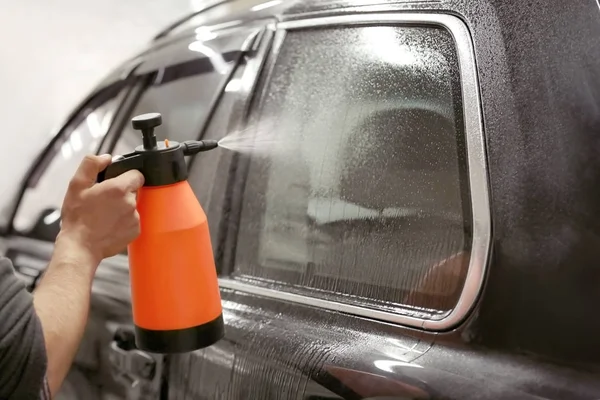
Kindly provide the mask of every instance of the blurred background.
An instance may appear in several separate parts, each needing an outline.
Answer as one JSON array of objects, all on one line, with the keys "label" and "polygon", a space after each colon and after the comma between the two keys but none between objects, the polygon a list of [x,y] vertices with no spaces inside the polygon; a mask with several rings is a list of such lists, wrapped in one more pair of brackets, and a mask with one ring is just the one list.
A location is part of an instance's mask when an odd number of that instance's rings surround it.
[{"label": "blurred background", "polygon": [[14,193],[14,188],[19,185],[29,163],[13,161],[24,158],[31,159],[40,151],[54,133],[48,130],[49,126],[58,127],[84,96],[112,69],[144,47],[159,30],[186,14],[201,8],[206,1],[200,0],[113,0],[91,1],[63,0],[22,0],[16,1],[0,0],[0,9],[4,17],[0,29],[0,89],[0,114],[5,142],[0,148],[0,188],[0,207],[5,207],[7,193]]}]

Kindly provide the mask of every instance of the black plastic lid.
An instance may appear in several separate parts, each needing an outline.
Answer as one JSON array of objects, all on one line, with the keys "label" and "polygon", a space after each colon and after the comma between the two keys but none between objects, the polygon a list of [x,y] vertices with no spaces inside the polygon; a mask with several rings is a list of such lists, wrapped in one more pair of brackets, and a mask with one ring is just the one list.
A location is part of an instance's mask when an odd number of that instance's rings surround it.
[{"label": "black plastic lid", "polygon": [[142,132],[142,145],[138,146],[134,152],[123,155],[115,161],[104,171],[98,175],[98,182],[115,177],[129,170],[137,169],[144,175],[145,181],[144,186],[162,186],[172,184],[186,180],[188,175],[185,159],[185,151],[186,147],[177,142],[162,141],[158,142],[153,129],[162,124],[162,116],[158,113],[150,113],[137,116],[132,119],[133,128]]}]

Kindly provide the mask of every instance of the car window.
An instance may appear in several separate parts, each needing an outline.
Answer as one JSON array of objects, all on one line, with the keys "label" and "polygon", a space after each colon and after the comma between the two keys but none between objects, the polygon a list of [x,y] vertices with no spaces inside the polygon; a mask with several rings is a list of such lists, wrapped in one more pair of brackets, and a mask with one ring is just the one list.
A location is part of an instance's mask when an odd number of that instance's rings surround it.
[{"label": "car window", "polygon": [[[254,144],[241,146],[241,157],[247,161],[246,177],[237,184],[244,185],[233,278],[249,283],[369,306],[434,313],[446,312],[454,306],[462,289],[469,261],[471,218],[458,60],[452,35],[444,29],[433,27],[361,26],[357,27],[300,29],[287,32],[268,74],[260,99],[252,109],[245,141],[250,136]],[[260,151],[247,151],[254,146]]]},{"label": "car window", "polygon": [[58,232],[59,228],[60,208],[70,180],[82,159],[87,154],[94,154],[97,150],[112,123],[116,110],[124,94],[120,86],[103,92],[91,101],[64,131],[62,135],[46,155],[30,180],[18,208],[13,224],[15,230],[22,234],[32,235],[41,239],[53,240]]},{"label": "car window", "polygon": [[[199,134],[211,108],[213,99],[224,82],[228,78],[235,63],[231,58],[228,59],[216,53],[209,58],[204,57],[190,60],[162,69],[158,71],[152,84],[143,92],[139,101],[132,112],[130,118],[145,113],[158,112],[162,114],[162,125],[155,130],[158,141],[167,139],[178,142],[197,139]],[[122,134],[118,141],[112,153],[117,154],[125,154],[132,151],[141,144],[141,133],[132,129],[131,124],[127,121]],[[192,51],[186,49],[182,51]]]}]

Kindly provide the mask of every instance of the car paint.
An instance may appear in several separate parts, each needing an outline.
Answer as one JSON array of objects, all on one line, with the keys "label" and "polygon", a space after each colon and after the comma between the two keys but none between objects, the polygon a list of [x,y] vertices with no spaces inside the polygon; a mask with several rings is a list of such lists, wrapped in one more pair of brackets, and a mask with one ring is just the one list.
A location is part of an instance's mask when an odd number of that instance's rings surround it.
[{"label": "car paint", "polygon": [[[599,240],[598,145],[600,62],[600,8],[594,0],[567,3],[559,0],[521,2],[513,1],[315,1],[267,3],[242,0],[227,2],[198,15],[197,24],[213,24],[240,19],[241,24],[267,17],[282,21],[366,12],[408,12],[453,14],[463,20],[470,32],[476,60],[486,145],[493,228],[492,250],[484,290],[466,321],[449,331],[431,332],[377,320],[222,288],[226,337],[213,347],[189,354],[167,357],[161,397],[179,399],[388,399],[589,399],[600,398],[600,320],[594,316],[600,300]],[[126,326],[130,320],[125,257],[119,256],[104,263],[94,284],[93,314],[98,321],[113,321]],[[7,246],[46,261],[52,249],[37,240],[9,238]],[[157,48],[177,39],[166,35],[155,44]]]}]

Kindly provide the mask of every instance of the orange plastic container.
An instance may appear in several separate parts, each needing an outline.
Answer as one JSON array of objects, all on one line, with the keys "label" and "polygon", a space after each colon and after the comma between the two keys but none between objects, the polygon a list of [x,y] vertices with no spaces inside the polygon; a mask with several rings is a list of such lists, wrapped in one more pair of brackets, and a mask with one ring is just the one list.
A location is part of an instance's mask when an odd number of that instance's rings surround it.
[{"label": "orange plastic container", "polygon": [[[178,330],[180,335],[187,336],[185,331],[190,330],[191,336],[195,336],[192,331],[207,331],[211,324],[222,325],[222,307],[208,224],[205,214],[187,181],[183,181],[168,186],[148,187],[141,188],[138,194],[137,206],[141,223],[141,234],[129,247],[130,274],[134,323],[137,329],[151,343],[146,345],[142,343],[137,347],[164,347],[164,344],[151,345],[155,341],[163,342],[158,336],[173,336]],[[213,335],[202,335],[198,332],[201,337],[194,342],[213,342],[217,332]],[[187,342],[185,338],[178,339]]]},{"label": "orange plastic container", "polygon": [[137,210],[140,216],[141,234],[128,246],[133,317],[135,328],[136,344],[139,349],[157,353],[177,353],[191,351],[212,345],[224,336],[224,327],[220,294],[209,230],[206,216],[187,181],[187,168],[185,157],[218,147],[215,141],[157,142],[153,129],[163,122],[160,114],[153,113],[135,117],[132,122],[134,128],[142,131],[143,145],[136,148],[134,152],[119,157],[104,171],[98,175],[98,182],[115,177],[129,170],[136,169],[144,174],[145,182],[137,196]]}]

